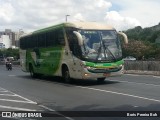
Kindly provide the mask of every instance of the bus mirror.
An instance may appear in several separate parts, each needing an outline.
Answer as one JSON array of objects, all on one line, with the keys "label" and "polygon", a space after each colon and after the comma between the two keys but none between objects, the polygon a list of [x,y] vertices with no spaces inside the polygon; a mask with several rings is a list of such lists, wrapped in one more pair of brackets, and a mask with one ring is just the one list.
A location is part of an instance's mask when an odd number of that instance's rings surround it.
[{"label": "bus mirror", "polygon": [[122,35],[124,39],[125,44],[128,44],[128,39],[126,34],[122,32],[118,32],[118,34]]},{"label": "bus mirror", "polygon": [[82,37],[80,33],[76,31],[73,31],[73,32],[76,36],[78,40],[79,45],[82,46],[83,45],[83,41]]}]

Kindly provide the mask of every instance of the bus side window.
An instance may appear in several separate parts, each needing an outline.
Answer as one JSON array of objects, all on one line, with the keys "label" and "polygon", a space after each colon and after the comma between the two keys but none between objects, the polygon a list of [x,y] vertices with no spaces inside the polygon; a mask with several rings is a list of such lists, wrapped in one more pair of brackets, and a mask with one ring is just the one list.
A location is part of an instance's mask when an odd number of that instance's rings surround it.
[{"label": "bus side window", "polygon": [[48,47],[49,46],[53,46],[53,40],[51,40],[51,32],[47,32],[49,33],[46,33],[46,46]]},{"label": "bus side window", "polygon": [[20,43],[21,49],[25,49],[25,38],[21,38],[20,41]]},{"label": "bus side window", "polygon": [[77,38],[75,34],[73,34],[73,38],[74,42],[72,48],[73,46],[73,50],[76,57],[77,56],[79,59],[81,57],[82,53],[80,46],[79,46]]},{"label": "bus side window", "polygon": [[56,46],[58,44],[57,41],[57,36],[56,31],[52,31],[51,33],[50,31],[50,42],[51,46]]},{"label": "bus side window", "polygon": [[21,42],[23,50],[24,49],[28,49],[29,47],[30,42],[28,41],[30,41],[30,37],[28,36],[23,38],[22,38]]},{"label": "bus side window", "polygon": [[58,30],[58,43],[61,45],[65,45],[64,34],[63,29],[59,29],[61,30]]},{"label": "bus side window", "polygon": [[26,48],[30,48],[34,47],[33,41],[33,39],[34,41],[33,36],[31,36],[29,37],[27,43],[28,41],[28,47]]},{"label": "bus side window", "polygon": [[46,39],[45,34],[40,34],[38,38],[38,47],[46,47],[46,41],[45,43]]},{"label": "bus side window", "polygon": [[25,40],[25,49],[28,49],[29,47],[29,37],[26,37]]},{"label": "bus side window", "polygon": [[77,56],[78,58],[81,57],[81,49],[78,43],[78,42],[77,38],[75,34],[72,33],[74,32],[70,32],[67,37],[68,37],[69,45],[71,52],[72,50],[73,55]]},{"label": "bus side window", "polygon": [[37,36],[35,36],[37,35],[33,36],[32,44],[33,42],[33,47],[38,47],[38,45],[36,44],[38,44],[37,40]]}]

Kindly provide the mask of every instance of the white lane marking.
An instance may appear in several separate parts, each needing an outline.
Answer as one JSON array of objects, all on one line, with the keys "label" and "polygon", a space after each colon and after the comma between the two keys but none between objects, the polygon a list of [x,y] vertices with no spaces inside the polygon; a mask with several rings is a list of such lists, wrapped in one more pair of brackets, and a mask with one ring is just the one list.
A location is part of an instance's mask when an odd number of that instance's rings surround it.
[{"label": "white lane marking", "polygon": [[17,75],[7,75],[10,77],[15,77]]},{"label": "white lane marking", "polygon": [[0,91],[1,92],[10,92],[6,90],[2,91]]},{"label": "white lane marking", "polygon": [[43,105],[37,105],[48,110],[56,113],[56,114],[61,116],[69,120],[75,120],[62,114],[58,112],[53,109],[47,107]]},{"label": "white lane marking", "polygon": [[18,96],[14,94],[15,95],[11,94],[0,94],[0,96]]},{"label": "white lane marking", "polygon": [[140,106],[134,106],[136,108]]},{"label": "white lane marking", "polygon": [[0,90],[4,90],[6,89],[0,88]]},{"label": "white lane marking", "polygon": [[80,88],[93,90],[103,92],[114,94],[121,95],[125,96],[132,97],[140,99],[148,100],[149,101],[160,102],[160,100],[149,98],[144,97],[140,96],[138,96],[130,94],[123,93],[111,91],[109,91],[101,89],[92,88],[88,87],[76,86],[74,86]]},{"label": "white lane marking", "polygon": [[24,101],[19,100],[7,99],[0,99],[0,101],[6,101],[13,102],[24,103],[37,104],[36,102]]},{"label": "white lane marking", "polygon": [[[0,99],[0,101],[16,102],[19,103],[33,104],[36,104],[37,106],[37,103],[28,99],[21,96],[12,92],[0,87],[1,90],[8,92],[8,94],[0,94],[2,96],[16,96],[18,98],[24,99],[22,100],[18,100],[8,99]],[[29,111],[36,111],[38,110],[23,108],[14,107],[10,106],[6,106],[0,105],[0,108],[3,108],[16,110]],[[24,100],[25,100],[26,101],[22,101]]]},{"label": "white lane marking", "polygon": [[[16,100],[4,99],[0,99],[2,102],[4,100],[12,102],[18,102],[18,101],[22,103],[28,103],[33,104],[37,104],[37,103],[26,98],[12,92],[0,87],[0,89],[6,90],[5,91],[10,93],[20,98],[26,100],[24,101]],[[3,92],[4,92],[4,91],[3,90]]]},{"label": "white lane marking", "polygon": [[46,109],[50,111],[55,112],[55,110],[47,107],[43,105],[37,105],[39,106]]},{"label": "white lane marking", "polygon": [[149,87],[149,85],[153,86],[160,87],[160,85],[151,84],[143,83],[131,82],[127,81],[115,80],[108,80],[110,81],[117,82],[130,83],[143,85],[148,85]]},{"label": "white lane marking", "polygon": [[14,110],[27,111],[36,111],[38,110],[31,109],[21,108],[9,106],[4,106],[0,105],[0,108],[13,109]]},{"label": "white lane marking", "polygon": [[16,95],[16,96],[25,100],[29,103],[33,104],[37,104],[37,103],[28,99],[17,94],[11,92],[11,93]]},{"label": "white lane marking", "polygon": [[152,76],[156,78],[160,78],[160,76]]},{"label": "white lane marking", "polygon": [[143,75],[139,74],[126,74],[124,75],[133,76],[139,76],[137,77],[142,76],[152,76],[150,75],[145,75],[141,74]]}]

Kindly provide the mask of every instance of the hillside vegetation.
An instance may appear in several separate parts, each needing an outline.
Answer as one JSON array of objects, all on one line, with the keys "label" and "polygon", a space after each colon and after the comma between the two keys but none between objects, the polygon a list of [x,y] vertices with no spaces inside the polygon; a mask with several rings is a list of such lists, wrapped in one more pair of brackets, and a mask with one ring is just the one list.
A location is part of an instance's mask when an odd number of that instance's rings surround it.
[{"label": "hillside vegetation", "polygon": [[151,60],[149,59],[156,60],[160,60],[160,24],[157,25],[152,27],[144,28],[144,29],[140,26],[138,26],[132,29],[130,29],[124,32],[127,34],[129,40],[129,44],[127,45],[123,45],[123,56],[133,56],[137,58],[139,60],[144,59]]}]

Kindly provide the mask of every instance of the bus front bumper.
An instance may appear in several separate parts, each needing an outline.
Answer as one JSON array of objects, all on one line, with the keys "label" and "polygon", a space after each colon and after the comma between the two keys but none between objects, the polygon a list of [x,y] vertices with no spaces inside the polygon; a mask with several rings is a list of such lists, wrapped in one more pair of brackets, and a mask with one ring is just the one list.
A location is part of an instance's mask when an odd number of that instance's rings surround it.
[{"label": "bus front bumper", "polygon": [[124,72],[124,67],[122,67],[119,71],[113,72],[100,73],[96,73],[90,72],[86,69],[85,69],[83,74],[82,72],[82,79],[90,79],[97,80],[97,78],[104,78],[118,76],[122,76]]}]

